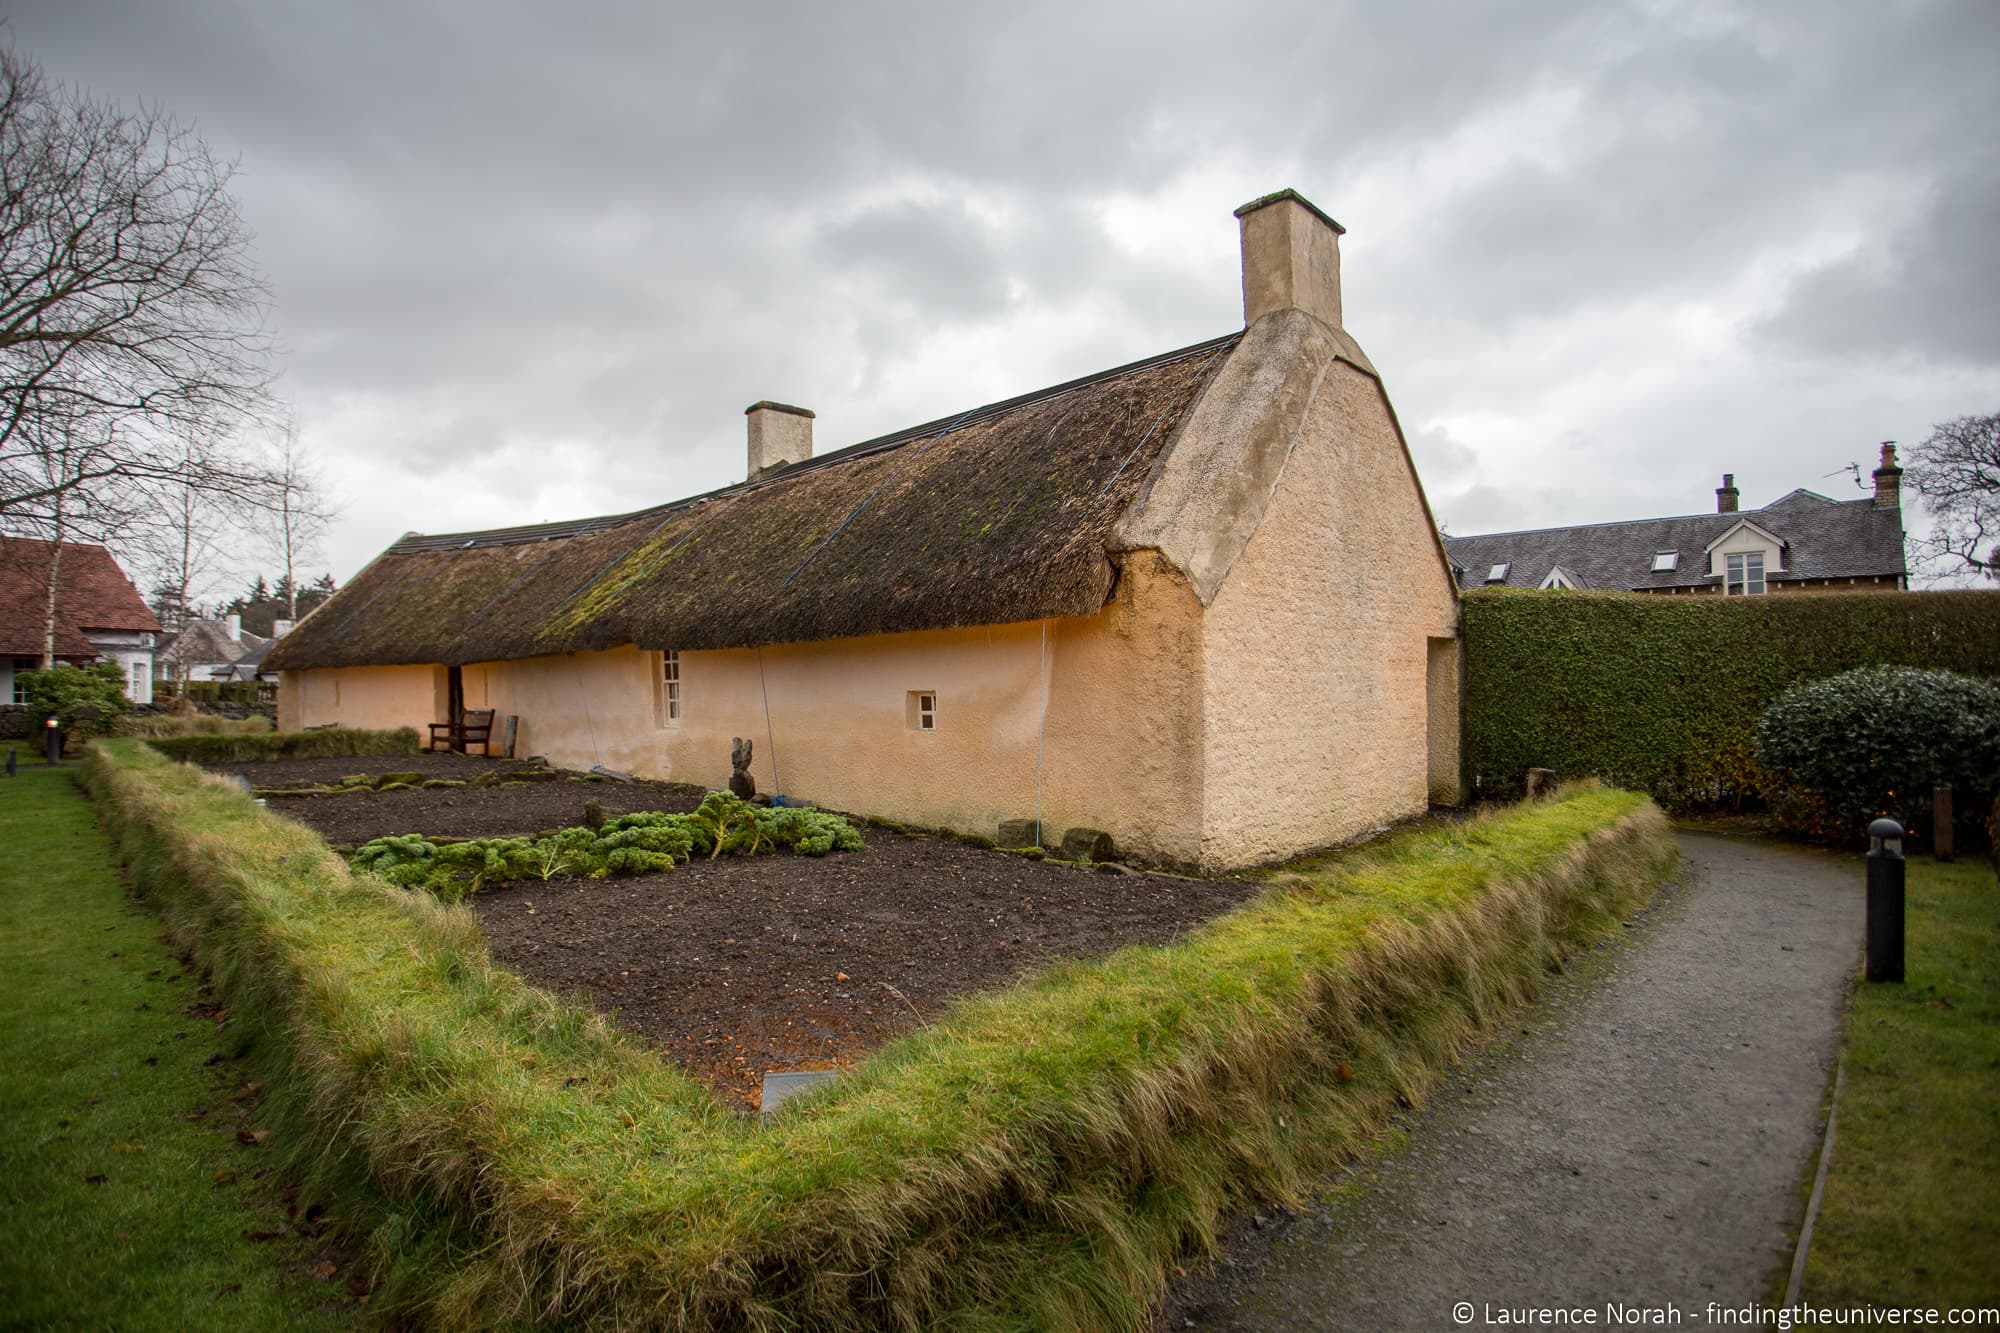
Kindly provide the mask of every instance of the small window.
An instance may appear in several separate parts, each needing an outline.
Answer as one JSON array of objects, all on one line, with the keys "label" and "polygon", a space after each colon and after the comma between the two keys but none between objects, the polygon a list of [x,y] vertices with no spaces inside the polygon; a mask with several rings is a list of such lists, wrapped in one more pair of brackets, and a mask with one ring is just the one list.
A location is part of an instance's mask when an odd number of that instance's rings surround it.
[{"label": "small window", "polygon": [[1763,595],[1766,590],[1763,552],[1729,554],[1726,559],[1725,595]]},{"label": "small window", "polygon": [[1677,569],[1678,561],[1678,549],[1655,552],[1651,568],[1652,572],[1672,572]]},{"label": "small window", "polygon": [[144,702],[146,670],[145,663],[138,661],[128,663],[130,683],[128,695],[133,702]]},{"label": "small window", "polygon": [[1511,564],[1507,562],[1492,564],[1485,580],[1488,584],[1505,582],[1508,576]]},{"label": "small window", "polygon": [[908,696],[906,711],[906,722],[911,729],[922,731],[934,731],[937,726],[937,694],[932,691],[911,691]]},{"label": "small window", "polygon": [[664,728],[678,727],[681,717],[681,688],[680,659],[678,650],[665,650],[660,655],[660,673],[658,703],[658,724]]},{"label": "small window", "polygon": [[38,669],[39,660],[30,658],[15,658],[13,664],[14,671],[12,693],[12,703],[24,705],[30,702],[27,686],[21,675],[23,672]]}]

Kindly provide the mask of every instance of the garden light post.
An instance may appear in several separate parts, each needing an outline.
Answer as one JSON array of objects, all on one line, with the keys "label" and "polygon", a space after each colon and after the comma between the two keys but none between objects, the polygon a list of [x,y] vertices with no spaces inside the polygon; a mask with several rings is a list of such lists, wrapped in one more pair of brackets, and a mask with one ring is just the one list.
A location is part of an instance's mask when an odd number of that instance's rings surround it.
[{"label": "garden light post", "polygon": [[1866,949],[1865,978],[1867,982],[1904,981],[1905,860],[1902,849],[1903,828],[1893,819],[1880,818],[1869,825],[1870,849],[1867,856],[1866,889]]},{"label": "garden light post", "polygon": [[59,718],[50,715],[45,722],[46,746],[47,761],[51,766],[59,762],[62,742]]}]

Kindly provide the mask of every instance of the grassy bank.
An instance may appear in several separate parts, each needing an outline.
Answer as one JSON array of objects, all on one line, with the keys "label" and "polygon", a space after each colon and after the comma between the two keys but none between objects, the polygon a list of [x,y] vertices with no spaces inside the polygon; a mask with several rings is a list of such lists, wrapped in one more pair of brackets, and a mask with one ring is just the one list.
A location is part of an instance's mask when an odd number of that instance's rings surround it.
[{"label": "grassy bank", "polygon": [[127,742],[96,749],[89,778],[174,929],[260,1029],[256,1047],[296,1134],[298,1170],[365,1181],[352,1220],[373,1235],[387,1300],[450,1324],[531,1316],[635,1327],[1136,1327],[1174,1261],[1210,1245],[1220,1218],[1252,1198],[1291,1197],[1378,1126],[1398,1100],[1417,1100],[1468,1035],[1531,992],[1552,960],[1606,928],[1665,876],[1675,858],[1663,818],[1642,798],[1601,789],[1389,842],[1372,854],[1288,875],[1263,899],[1177,942],[1051,969],[1016,987],[972,998],[763,1125],[729,1114],[700,1087],[608,1027],[490,962],[471,915],[354,875],[307,831],[265,815],[238,793]]},{"label": "grassy bank", "polygon": [[268,1153],[237,1141],[231,1123],[255,1113],[254,1101],[232,1101],[234,1064],[221,1058],[214,1021],[187,1013],[198,987],[160,940],[160,922],[129,904],[108,863],[110,847],[67,770],[27,769],[0,789],[0,1070],[0,1272],[0,1322],[10,1326],[162,1329],[344,1326],[321,1307],[343,1305],[339,1290],[282,1270],[311,1268],[311,1249],[275,1235],[285,1225],[284,1209],[257,1185]]},{"label": "grassy bank", "polygon": [[2000,888],[1983,860],[1940,865],[1926,857],[1908,862],[1906,983],[1858,986],[1841,1040],[1846,1080],[1839,1100],[1835,1145],[1802,1290],[1810,1304],[1867,1303],[1896,1306],[1990,1306],[2000,1299]]},{"label": "grassy bank", "polygon": [[170,758],[200,765],[211,765],[328,756],[415,755],[419,750],[419,737],[413,728],[381,730],[330,728],[299,732],[235,731],[222,734],[188,734],[147,737],[147,744]]}]

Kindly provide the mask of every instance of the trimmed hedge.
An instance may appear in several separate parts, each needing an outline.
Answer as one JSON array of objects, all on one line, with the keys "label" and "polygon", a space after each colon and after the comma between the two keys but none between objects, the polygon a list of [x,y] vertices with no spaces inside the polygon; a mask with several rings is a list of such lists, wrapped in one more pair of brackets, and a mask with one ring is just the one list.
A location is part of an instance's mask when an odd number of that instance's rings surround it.
[{"label": "trimmed hedge", "polygon": [[1463,753],[1467,783],[1474,795],[1507,796],[1519,793],[1528,767],[1547,767],[1566,777],[1593,775],[1618,786],[1646,792],[1671,811],[1760,798],[1765,784],[1752,754],[1756,721],[1787,687],[1861,666],[1889,664],[1948,670],[1977,677],[2000,677],[2000,592],[1812,593],[1743,598],[1493,590],[1469,592],[1463,599],[1466,676]]},{"label": "trimmed hedge", "polygon": [[492,964],[470,912],[354,874],[305,829],[267,815],[223,781],[165,761],[130,741],[93,746],[86,775],[143,888],[248,1026],[293,1173],[349,1180],[344,1226],[361,1234],[384,1281],[373,1308],[443,1326],[554,1322],[619,1328],[1138,1328],[1176,1260],[1211,1247],[1221,1218],[1255,1197],[1290,1198],[1428,1087],[1467,1036],[1531,993],[1555,958],[1608,929],[1670,871],[1676,856],[1662,815],[1641,796],[1595,789],[1386,842],[1374,851],[1282,878],[1265,897],[1173,943],[1050,968],[1006,990],[975,995],[764,1123],[734,1115],[687,1077],[598,1018]]},{"label": "trimmed hedge", "polygon": [[420,743],[416,730],[407,727],[390,730],[330,728],[298,732],[261,732],[147,737],[145,743],[170,758],[199,765],[211,765],[328,756],[413,755],[419,753]]}]

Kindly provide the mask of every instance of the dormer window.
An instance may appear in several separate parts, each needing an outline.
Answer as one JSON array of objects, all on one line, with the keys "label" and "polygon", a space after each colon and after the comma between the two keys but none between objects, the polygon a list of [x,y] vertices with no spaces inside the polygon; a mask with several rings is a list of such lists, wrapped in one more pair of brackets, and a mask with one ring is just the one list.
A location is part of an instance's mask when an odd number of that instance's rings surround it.
[{"label": "dormer window", "polygon": [[1655,573],[1676,571],[1678,564],[1679,553],[1677,549],[1655,552],[1650,570]]},{"label": "dormer window", "polygon": [[1508,576],[1511,565],[1508,561],[1491,565],[1485,580],[1487,584],[1504,583]]},{"label": "dormer window", "polygon": [[1724,590],[1726,595],[1763,595],[1766,591],[1764,556],[1762,552],[1746,552],[1727,555]]}]

